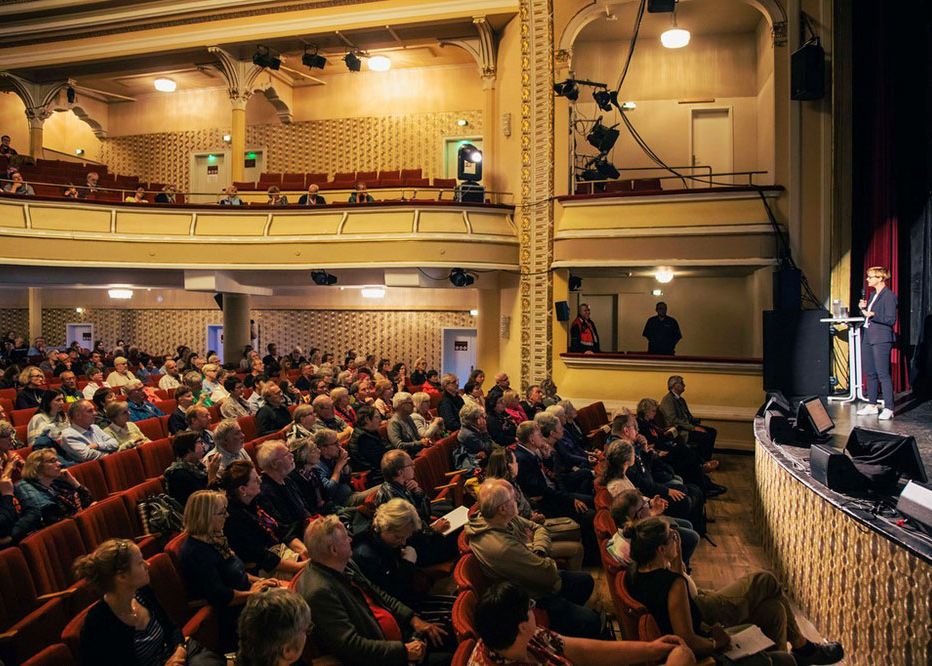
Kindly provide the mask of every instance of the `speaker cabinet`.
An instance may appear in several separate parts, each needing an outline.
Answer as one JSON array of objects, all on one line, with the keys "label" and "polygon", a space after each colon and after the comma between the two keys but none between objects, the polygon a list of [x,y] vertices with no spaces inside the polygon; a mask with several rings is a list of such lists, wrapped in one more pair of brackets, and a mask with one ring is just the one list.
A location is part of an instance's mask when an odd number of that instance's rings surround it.
[{"label": "speaker cabinet", "polygon": [[786,396],[814,395],[825,396],[829,395],[829,378],[831,370],[831,340],[828,323],[818,321],[831,315],[823,310],[787,311],[775,310],[763,312],[764,390],[780,392]]},{"label": "speaker cabinet", "polygon": [[927,534],[932,534],[932,489],[925,485],[910,480],[901,494],[896,507],[898,512],[918,523]]},{"label": "speaker cabinet", "polygon": [[773,306],[775,310],[783,310],[798,311],[802,309],[802,274],[801,269],[785,266],[774,271],[772,276]]},{"label": "speaker cabinet", "polygon": [[851,460],[841,452],[828,445],[820,444],[813,444],[810,450],[810,466],[812,478],[838,493],[865,491],[868,485],[867,480],[856,468]]},{"label": "speaker cabinet", "polygon": [[825,52],[817,38],[800,47],[791,57],[791,99],[801,101],[822,99],[825,95]]},{"label": "speaker cabinet", "polygon": [[569,305],[567,301],[556,301],[554,304],[557,320],[563,322],[569,320],[570,312]]}]

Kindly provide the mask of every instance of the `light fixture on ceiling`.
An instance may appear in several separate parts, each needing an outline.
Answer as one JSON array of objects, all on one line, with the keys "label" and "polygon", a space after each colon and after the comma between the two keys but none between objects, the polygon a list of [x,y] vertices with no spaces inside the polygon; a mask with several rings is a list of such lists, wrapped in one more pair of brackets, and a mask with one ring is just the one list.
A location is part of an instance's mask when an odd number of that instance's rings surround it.
[{"label": "light fixture on ceiling", "polygon": [[672,13],[672,27],[661,34],[660,38],[663,46],[670,49],[682,48],[689,44],[691,36],[689,30],[677,27],[676,16],[676,9]]},{"label": "light fixture on ceiling", "polygon": [[655,270],[654,276],[656,280],[662,284],[666,284],[670,282],[674,279],[674,273],[672,268],[668,267],[660,267]]},{"label": "light fixture on ceiling", "polygon": [[461,118],[456,121],[456,124],[460,127],[465,127],[469,125],[469,121],[465,118]]},{"label": "light fixture on ceiling", "polygon": [[361,60],[356,54],[352,52],[347,52],[343,59],[345,64],[349,71],[354,72],[359,72],[361,69]]},{"label": "light fixture on ceiling", "polygon": [[573,79],[567,79],[564,81],[553,84],[554,93],[558,96],[565,97],[571,101],[577,101],[579,94],[579,84]]},{"label": "light fixture on ceiling", "polygon": [[108,294],[111,299],[127,300],[132,298],[133,294],[133,290],[124,288],[113,288],[108,290]]},{"label": "light fixture on ceiling", "polygon": [[302,63],[307,67],[313,69],[313,68],[324,69],[327,62],[327,59],[323,56],[319,54],[319,47],[315,46],[313,53],[308,53],[305,46],[305,52],[302,57]]},{"label": "light fixture on ceiling", "polygon": [[633,110],[637,108],[637,106],[635,102],[631,101],[626,101],[621,104],[621,109],[624,110]]},{"label": "light fixture on ceiling", "polygon": [[223,142],[226,143],[231,143],[232,141],[232,135],[230,134],[224,134],[222,137]]},{"label": "light fixture on ceiling", "polygon": [[471,309],[469,312],[470,315],[475,317],[479,315],[479,310],[477,309]]},{"label": "light fixture on ceiling", "polygon": [[173,79],[167,78],[157,78],[154,82],[154,86],[157,91],[170,93],[175,91],[177,87],[177,83]]},{"label": "light fixture on ceiling", "polygon": [[391,61],[387,56],[381,55],[376,55],[368,58],[368,70],[376,72],[387,72],[391,67]]},{"label": "light fixture on ceiling", "polygon": [[375,299],[379,299],[384,298],[385,294],[385,289],[381,287],[363,287],[361,290],[361,294],[363,298]]},{"label": "light fixture on ceiling", "polygon": [[75,310],[77,314],[83,314],[84,312],[84,308],[80,307],[76,307]]},{"label": "light fixture on ceiling", "polygon": [[615,125],[607,127],[601,123],[601,115],[587,135],[586,140],[592,147],[597,149],[603,155],[611,151],[620,135]]},{"label": "light fixture on ceiling", "polygon": [[83,155],[85,154],[85,150],[82,148],[78,148],[75,150],[75,154],[79,156]]},{"label": "light fixture on ceiling", "polygon": [[282,62],[280,58],[272,55],[270,49],[266,46],[258,45],[255,53],[252,58],[253,63],[259,67],[266,68],[273,70],[279,70]]},{"label": "light fixture on ceiling", "polygon": [[337,283],[337,276],[330,274],[323,270],[312,270],[311,275],[312,281],[319,286],[331,286]]}]

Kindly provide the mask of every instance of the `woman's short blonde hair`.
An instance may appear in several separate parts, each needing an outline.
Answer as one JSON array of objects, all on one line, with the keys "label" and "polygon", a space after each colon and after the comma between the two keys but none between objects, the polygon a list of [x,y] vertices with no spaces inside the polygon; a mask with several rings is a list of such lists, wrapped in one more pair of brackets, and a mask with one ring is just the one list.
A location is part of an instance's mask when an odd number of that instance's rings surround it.
[{"label": "woman's short blonde hair", "polygon": [[293,423],[300,423],[303,418],[314,412],[313,408],[310,404],[302,403],[296,407],[293,413]]},{"label": "woman's short blonde hair", "polygon": [[886,267],[882,266],[872,266],[867,269],[866,274],[870,275],[873,274],[885,280],[890,279],[890,271]]},{"label": "woman's short blonde hair", "polygon": [[421,521],[416,509],[411,503],[402,498],[394,498],[381,505],[377,509],[372,523],[377,532],[389,532],[398,533],[408,530],[418,532],[421,528]]},{"label": "woman's short blonde hair", "polygon": [[388,389],[395,387],[392,382],[386,379],[381,379],[383,380],[378,380],[375,384],[375,390],[377,395],[381,396],[382,393]]},{"label": "woman's short blonde hair", "polygon": [[420,391],[412,394],[412,399],[415,409],[418,410],[422,404],[426,403],[430,403],[431,399],[430,395],[425,392]]},{"label": "woman's short blonde hair", "polygon": [[227,508],[227,497],[225,493],[217,491],[205,490],[193,493],[189,498],[185,507],[184,516],[184,529],[190,536],[203,537],[211,535],[211,525],[214,515]]},{"label": "woman's short blonde hair", "polygon": [[510,389],[503,392],[502,399],[506,407],[511,406],[520,402],[520,395],[515,391]]},{"label": "woman's short blonde hair", "polygon": [[44,462],[49,462],[54,461],[57,457],[55,451],[50,448],[46,448],[33,451],[26,459],[22,474],[22,479],[37,480],[39,475],[38,473],[40,465]]},{"label": "woman's short blonde hair", "polygon": [[341,399],[347,397],[349,393],[348,389],[342,386],[339,386],[331,390],[330,395],[331,400],[335,403]]},{"label": "woman's short blonde hair", "polygon": [[36,366],[32,365],[28,365],[22,370],[18,376],[18,381],[20,386],[24,387],[29,385],[30,381],[30,375],[35,371],[42,373],[42,370]]}]

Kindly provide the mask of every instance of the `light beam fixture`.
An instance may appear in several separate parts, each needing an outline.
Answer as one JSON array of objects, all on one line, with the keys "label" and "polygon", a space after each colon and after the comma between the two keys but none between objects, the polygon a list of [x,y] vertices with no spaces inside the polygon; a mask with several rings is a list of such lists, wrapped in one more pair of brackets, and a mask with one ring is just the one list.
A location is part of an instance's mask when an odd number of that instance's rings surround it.
[{"label": "light beam fixture", "polygon": [[461,268],[455,268],[450,270],[449,279],[452,285],[459,288],[462,287],[466,287],[472,285],[475,281],[475,277]]},{"label": "light beam fixture", "polygon": [[345,64],[349,71],[354,72],[359,72],[361,69],[361,60],[355,53],[349,52],[343,58]]},{"label": "light beam fixture", "polygon": [[323,270],[315,270],[311,272],[311,278],[314,283],[319,286],[331,286],[337,283],[338,277]]},{"label": "light beam fixture", "polygon": [[672,268],[668,267],[660,267],[656,269],[654,276],[657,282],[664,284],[670,283],[674,278],[674,273]]},{"label": "light beam fixture", "polygon": [[133,295],[133,290],[124,288],[113,288],[108,290],[108,294],[111,299],[126,300],[131,299]]},{"label": "light beam fixture", "polygon": [[387,72],[391,67],[391,61],[387,56],[381,55],[376,55],[369,58],[367,63],[369,71],[380,72]]},{"label": "light beam fixture", "polygon": [[154,86],[157,91],[162,92],[170,93],[175,91],[177,87],[176,83],[173,79],[167,78],[158,78],[154,80]]},{"label": "light beam fixture", "polygon": [[660,38],[663,46],[670,49],[682,48],[689,44],[691,35],[689,31],[678,27],[676,20],[676,10],[674,9],[672,13],[672,27],[661,34]]},{"label": "light beam fixture", "polygon": [[319,54],[319,47],[315,46],[313,53],[308,53],[305,46],[305,51],[302,57],[302,63],[307,67],[312,69],[316,68],[323,69],[327,63],[327,59],[323,56]]},{"label": "light beam fixture", "polygon": [[579,94],[579,85],[574,79],[566,79],[565,81],[553,84],[554,93],[558,96],[565,97],[571,101],[577,101]]},{"label": "light beam fixture", "polygon": [[275,70],[279,70],[282,62],[280,58],[272,55],[268,47],[260,45],[252,58],[253,63],[260,67]]}]

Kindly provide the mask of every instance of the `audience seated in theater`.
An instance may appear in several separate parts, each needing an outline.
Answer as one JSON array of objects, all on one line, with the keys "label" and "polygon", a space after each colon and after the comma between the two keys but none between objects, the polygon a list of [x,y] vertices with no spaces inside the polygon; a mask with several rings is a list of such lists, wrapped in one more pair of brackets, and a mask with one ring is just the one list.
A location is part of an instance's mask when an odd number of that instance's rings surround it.
[{"label": "audience seated in theater", "polygon": [[13,453],[15,429],[7,420],[0,420],[0,548],[16,543],[23,536],[19,522],[21,506],[15,498],[14,491],[15,484],[20,482],[25,461],[19,454]]},{"label": "audience seated in theater", "polygon": [[442,396],[442,388],[440,382],[440,374],[435,370],[431,369],[426,372],[426,379],[424,383],[421,387],[421,390],[438,399]]},{"label": "audience seated in theater", "polygon": [[352,559],[352,543],[346,529],[336,516],[328,516],[310,524],[303,538],[312,562],[299,577],[295,587],[313,610],[315,619],[312,637],[319,648],[346,664],[405,664],[410,663],[449,664],[451,647],[446,647],[447,653],[439,652],[448,634],[441,626],[424,621],[411,609],[370,582]]},{"label": "audience seated in theater", "polygon": [[567,561],[568,570],[579,570],[582,566],[584,551],[580,538],[580,528],[578,523],[570,518],[565,517],[549,519],[539,512],[532,509],[531,504],[515,481],[518,470],[517,462],[513,449],[505,447],[497,447],[491,452],[485,472],[485,479],[502,479],[512,484],[520,517],[545,526],[551,539],[551,557]]},{"label": "audience seated in theater", "polygon": [[387,425],[387,434],[389,442],[392,448],[404,450],[414,457],[424,448],[430,445],[430,440],[419,435],[417,426],[412,418],[414,407],[413,399],[410,393],[402,391],[395,394],[392,398],[392,407],[394,412]]},{"label": "audience seated in theater", "polygon": [[418,553],[419,562],[423,567],[455,559],[458,553],[455,536],[443,534],[450,528],[449,521],[444,518],[433,519],[432,509],[441,515],[452,508],[445,503],[432,506],[430,499],[415,479],[413,461],[407,453],[397,448],[384,453],[381,468],[383,483],[377,487],[374,502],[377,507],[395,498],[401,498],[412,504],[417,510],[423,525],[421,531],[411,537],[410,543]]},{"label": "audience seated in theater", "polygon": [[173,185],[165,185],[162,189],[154,198],[155,203],[170,204],[174,204],[176,201],[176,187]]},{"label": "audience seated in theater", "polygon": [[268,188],[267,195],[268,193],[267,205],[272,206],[284,206],[288,205],[288,200],[286,195],[280,193],[280,187],[273,185]]},{"label": "audience seated in theater", "polygon": [[26,459],[22,472],[22,479],[14,486],[14,495],[20,507],[20,514],[14,531],[21,537],[73,515],[82,509],[90,506],[93,501],[90,491],[79,483],[67,469],[63,469],[62,465],[53,449],[41,449],[32,451]]},{"label": "audience seated in theater", "polygon": [[5,134],[0,137],[0,156],[10,157],[19,154],[11,145],[11,137]]},{"label": "audience seated in theater", "polygon": [[158,601],[155,593],[149,586],[149,567],[140,550],[132,541],[124,539],[108,539],[89,554],[78,559],[74,565],[75,578],[86,581],[103,596],[87,612],[80,635],[80,663],[98,666],[224,666],[224,658],[206,650],[193,638],[185,639]]},{"label": "audience seated in theater", "polygon": [[281,391],[282,397],[282,404],[287,407],[305,403],[304,397],[301,393],[289,379],[285,378],[284,371],[284,367],[287,363],[287,361],[283,363],[283,378],[278,381],[277,385]]},{"label": "audience seated in theater", "polygon": [[327,203],[325,197],[319,194],[319,185],[313,183],[308,186],[308,192],[299,198],[298,204],[302,206],[313,206],[324,205]]},{"label": "audience seated in theater", "polygon": [[392,381],[396,391],[411,392],[412,385],[409,378],[406,364],[402,362],[398,362],[393,365],[387,378]]},{"label": "audience seated in theater", "polygon": [[410,382],[412,386],[419,390],[427,379],[427,360],[423,357],[418,357],[413,364],[410,376]]},{"label": "audience seated in theater", "polygon": [[243,396],[245,392],[245,386],[241,380],[235,375],[231,375],[224,380],[224,387],[231,396],[220,404],[220,411],[223,418],[236,418],[252,414],[251,410],[251,406]]},{"label": "audience seated in theater", "polygon": [[[484,384],[486,377],[485,373],[482,369],[476,368],[471,372],[467,381],[475,382],[481,388]],[[483,403],[484,401],[484,394],[483,396]]]},{"label": "audience seated in theater", "polygon": [[133,193],[125,197],[124,201],[128,203],[149,203],[147,197],[147,193],[144,186],[138,186]]},{"label": "audience seated in theater", "polygon": [[126,396],[131,419],[134,423],[151,418],[158,418],[165,415],[164,412],[148,400],[143,382],[135,378],[125,385],[123,389]]},{"label": "audience seated in theater", "polygon": [[250,460],[248,453],[244,450],[245,436],[238,422],[234,419],[225,419],[217,425],[212,434],[214,447],[209,452],[205,441],[205,449],[204,462],[209,466],[215,459],[219,460],[218,472],[222,472],[229,465],[238,460]]},{"label": "audience seated in theater", "polygon": [[527,390],[527,395],[525,400],[521,401],[521,406],[528,419],[533,419],[536,414],[544,410],[545,406],[542,401],[543,393],[538,385],[530,385]]},{"label": "audience seated in theater", "polygon": [[94,423],[103,429],[109,426],[110,422],[106,415],[106,409],[108,405],[117,400],[115,392],[110,388],[104,387],[95,391],[92,401],[95,407],[97,414]]},{"label": "audience seated in theater", "polygon": [[464,386],[463,392],[462,396],[466,404],[472,404],[484,409],[485,405],[485,397],[484,397],[481,385],[472,380],[468,380]]},{"label": "audience seated in theater", "polygon": [[262,393],[265,404],[256,415],[257,435],[261,436],[277,432],[285,428],[292,423],[292,416],[283,403],[283,396],[281,388],[272,381],[264,389]]},{"label": "audience seated in theater", "polygon": [[315,470],[325,489],[329,499],[339,505],[346,506],[359,506],[374,489],[362,492],[354,492],[350,482],[352,470],[349,464],[350,460],[348,451],[341,446],[334,431],[324,428],[315,432],[314,441],[320,452],[320,459],[316,466]]},{"label": "audience seated in theater", "polygon": [[287,443],[289,449],[294,457],[295,468],[288,476],[296,485],[300,491],[305,502],[313,516],[333,513],[337,507],[331,502],[324,486],[315,469],[320,460],[320,452],[312,437],[293,440]]},{"label": "audience seated in theater", "polygon": [[510,390],[510,379],[506,372],[500,372],[496,374],[494,379],[495,383],[493,387],[489,391],[487,395],[490,397],[494,394],[503,395],[505,391]]},{"label": "audience seated in theater", "polygon": [[660,659],[668,666],[688,666],[696,663],[692,652],[675,636],[664,636],[651,642],[632,641],[595,640],[561,635],[553,630],[537,626],[534,610],[535,604],[530,595],[519,586],[508,582],[500,582],[488,588],[479,599],[474,612],[476,630],[479,638],[467,662],[467,666],[510,666],[572,664],[626,664],[657,663]]},{"label": "audience seated in theater", "polygon": [[305,362],[300,364],[299,368],[300,372],[300,376],[296,379],[295,386],[302,391],[311,391],[316,378],[315,376],[316,368],[313,364]]},{"label": "audience seated in theater", "polygon": [[540,384],[540,389],[542,393],[541,403],[546,407],[559,404],[562,401],[560,397],[557,393],[557,387],[549,377],[542,380]]},{"label": "audience seated in theater", "polygon": [[375,370],[374,376],[375,382],[380,382],[391,379],[390,375],[391,375],[392,366],[391,359],[383,358],[379,360]]},{"label": "audience seated in theater", "polygon": [[473,403],[466,403],[459,412],[459,420],[462,426],[457,434],[457,446],[453,453],[453,465],[455,469],[459,469],[472,471],[485,467],[489,455],[495,446],[487,430],[487,420],[484,408]]},{"label": "audience seated in theater", "polygon": [[192,369],[185,372],[182,378],[183,384],[191,389],[194,402],[197,406],[210,407],[214,404],[210,399],[210,393],[203,388],[203,375],[197,370]]},{"label": "audience seated in theater", "polygon": [[313,438],[313,427],[316,420],[316,414],[312,406],[308,404],[302,404],[297,406],[292,415],[292,422],[284,434],[285,441],[289,443],[295,440],[307,438]]},{"label": "audience seated in theater", "polygon": [[62,382],[61,390],[65,399],[66,403],[70,403],[80,399],[86,398],[81,391],[77,389],[77,378],[75,372],[67,370],[60,374],[60,378]]},{"label": "audience seated in theater", "polygon": [[367,187],[365,182],[359,181],[355,184],[355,191],[351,193],[348,199],[349,203],[372,203],[376,200],[367,192]]},{"label": "audience seated in theater", "polygon": [[378,379],[375,383],[375,399],[373,405],[375,409],[379,412],[382,419],[386,421],[392,417],[393,413],[392,399],[395,391],[395,387],[391,381],[387,379]]},{"label": "audience seated in theater", "polygon": [[220,475],[219,486],[227,495],[227,516],[224,526],[224,532],[234,553],[244,562],[248,563],[248,572],[262,577],[269,576],[288,581],[306,565],[307,551],[300,539],[286,525],[282,525],[264,508],[260,494],[261,490],[259,476],[250,460],[238,460],[229,465]]},{"label": "audience seated in theater", "polygon": [[459,413],[465,403],[458,389],[458,378],[451,373],[443,374],[441,381],[442,394],[438,407],[438,415],[443,418],[446,430],[451,433],[460,429]]},{"label": "audience seated in theater", "polygon": [[487,479],[479,488],[479,512],[470,518],[466,528],[471,551],[489,578],[496,581],[510,581],[524,591],[547,611],[553,630],[570,636],[597,638],[603,633],[599,614],[585,606],[594,588],[594,580],[587,572],[559,570],[551,556],[551,541],[547,529],[542,525],[519,517],[514,487],[504,479]]},{"label": "audience seated in theater", "polygon": [[357,417],[356,411],[352,405],[349,390],[343,386],[337,386],[330,391],[329,395],[333,403],[334,414],[350,426],[355,426]]},{"label": "audience seated in theater", "polygon": [[221,205],[240,206],[244,205],[243,202],[238,195],[238,191],[236,187],[231,185],[224,190],[224,196],[217,202]]},{"label": "audience seated in theater", "polygon": [[660,400],[659,413],[662,427],[667,428],[676,427],[680,440],[696,449],[702,461],[709,461],[713,454],[717,430],[710,426],[703,426],[698,418],[693,417],[686,401],[682,396],[686,388],[685,381],[682,376],[675,375],[668,378],[668,393]]},{"label": "audience seated in theater", "polygon": [[46,380],[45,375],[39,367],[32,365],[28,365],[19,374],[18,381],[20,388],[17,395],[14,407],[16,410],[35,408],[39,407],[43,395],[46,389]]},{"label": "audience seated in theater", "polygon": [[349,459],[355,472],[368,472],[367,481],[367,486],[374,486],[382,483],[381,468],[382,459],[387,449],[379,434],[381,419],[380,415],[372,406],[362,406],[357,413],[356,425],[348,446]]},{"label": "audience seated in theater", "polygon": [[204,462],[205,452],[203,442],[196,433],[184,431],[176,434],[172,440],[173,451],[175,460],[163,473],[167,493],[183,507],[193,493],[214,485],[219,475],[221,460],[220,455],[216,456],[205,466]]},{"label": "audience seated in theater", "polygon": [[99,174],[92,171],[87,174],[85,186],[79,188],[79,196],[82,198],[92,198],[96,196],[98,192]]},{"label": "audience seated in theater", "polygon": [[279,374],[280,368],[280,356],[278,353],[277,346],[274,342],[267,345],[267,355],[262,358],[264,371],[268,375],[273,376]]},{"label": "audience seated in theater", "polygon": [[114,370],[107,376],[107,384],[113,388],[121,388],[125,386],[131,381],[137,378],[128,368],[128,359],[122,356],[118,356],[114,358]]},{"label": "audience seated in theater", "polygon": [[270,586],[279,586],[278,579],[263,579],[248,573],[243,562],[233,552],[223,531],[227,513],[227,498],[223,492],[204,490],[191,495],[185,507],[184,518],[184,531],[186,535],[179,552],[179,564],[190,598],[205,599],[218,613],[220,644],[223,653],[232,650],[236,643],[236,622],[242,606],[250,596]]},{"label": "audience seated in theater", "polygon": [[118,449],[119,445],[116,439],[101,429],[95,422],[97,413],[94,405],[91,401],[81,400],[70,405],[67,413],[71,425],[63,430],[60,451],[66,462],[73,464],[99,458]]},{"label": "audience seated in theater", "polygon": [[220,386],[217,381],[218,375],[221,369],[218,365],[211,363],[206,363],[202,366],[201,370],[203,374],[202,389],[207,393],[213,404],[212,396],[215,390]]},{"label": "audience seated in theater", "polygon": [[170,434],[174,434],[187,429],[187,413],[194,404],[194,398],[192,390],[188,387],[183,385],[174,390],[174,398],[176,402],[176,408],[169,417],[168,426]]},{"label": "audience seated in theater", "polygon": [[[266,386],[270,384],[272,380],[266,375],[262,374],[253,378],[252,392],[247,401],[248,406],[253,414],[257,414],[260,409],[266,404],[262,394]],[[252,377],[247,376],[247,380]]]},{"label": "audience seated in theater", "polygon": [[69,425],[63,393],[58,389],[49,389],[44,392],[38,408],[27,424],[27,445],[42,448],[56,446],[60,444],[63,432]]},{"label": "audience seated in theater", "polygon": [[32,186],[25,181],[21,173],[17,172],[11,175],[11,182],[4,186],[4,192],[15,195],[35,196],[35,192]]},{"label": "audience seated in theater", "polygon": [[411,417],[416,426],[419,437],[425,438],[430,441],[437,441],[442,437],[445,431],[443,418],[439,416],[431,416],[430,411],[431,400],[430,395],[422,391],[418,391],[412,395],[414,410]]},{"label": "audience seated in theater", "polygon": [[288,534],[300,535],[316,507],[311,506],[310,498],[305,498],[300,488],[290,476],[296,467],[293,455],[284,441],[275,439],[266,441],[259,446],[256,453],[258,466],[262,473],[261,478],[262,507],[271,515]]},{"label": "audience seated in theater", "polygon": [[519,424],[525,421],[531,420],[522,406],[518,392],[510,389],[503,391],[502,396],[506,412],[510,415],[515,422]]},{"label": "audience seated in theater", "polygon": [[304,650],[307,638],[313,626],[310,608],[301,596],[289,588],[268,588],[248,600],[238,620],[239,646],[235,659],[236,666],[287,666],[298,662]]},{"label": "audience seated in theater", "polygon": [[58,362],[59,352],[54,349],[44,351],[44,359],[39,364],[38,368],[45,373],[52,374]]},{"label": "audience seated in theater", "polygon": [[131,409],[127,402],[116,401],[109,404],[106,408],[106,415],[110,423],[103,431],[113,437],[119,444],[118,450],[132,448],[151,441],[138,427],[131,419]]},{"label": "audience seated in theater", "polygon": [[553,457],[554,472],[558,487],[569,492],[587,495],[594,495],[593,483],[595,474],[593,466],[598,456],[576,448],[566,436],[560,418],[563,414],[563,409],[555,406],[552,411],[548,410],[537,413],[533,419],[538,425],[548,447],[554,452]]},{"label": "audience seated in theater", "polygon": [[[773,650],[741,662],[760,664],[834,664],[842,659],[844,652],[840,643],[815,644],[806,639],[798,628],[793,611],[783,593],[779,582],[770,572],[760,571],[749,574],[720,590],[698,590],[688,576],[683,561],[678,531],[664,518],[648,518],[626,526],[623,533],[630,541],[630,553],[634,564],[625,580],[629,593],[648,608],[662,631],[677,634],[699,657],[714,656],[718,662],[719,655],[730,647],[731,639],[723,624],[732,626],[750,623],[756,624],[775,644]],[[787,641],[793,646],[790,654],[786,653]],[[704,633],[703,624],[712,627],[709,633]]]},{"label": "audience seated in theater", "polygon": [[168,358],[163,365],[164,374],[159,381],[159,388],[168,391],[178,388],[181,384],[181,377],[176,360]]},{"label": "audience seated in theater", "polygon": [[487,428],[490,436],[495,443],[501,446],[510,446],[515,443],[517,426],[512,416],[505,411],[503,396],[501,392],[490,392],[485,401],[486,410]]},{"label": "audience seated in theater", "polygon": [[335,414],[332,400],[329,395],[323,394],[314,398],[312,404],[317,415],[317,419],[314,425],[315,433],[324,430],[333,430],[337,435],[338,441],[342,444],[347,443],[352,435],[353,431],[353,427],[349,425]]},{"label": "audience seated in theater", "polygon": [[247,388],[255,389],[255,381],[261,377],[266,376],[265,365],[262,359],[257,356],[251,361],[250,371],[245,378],[244,382]]}]

